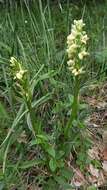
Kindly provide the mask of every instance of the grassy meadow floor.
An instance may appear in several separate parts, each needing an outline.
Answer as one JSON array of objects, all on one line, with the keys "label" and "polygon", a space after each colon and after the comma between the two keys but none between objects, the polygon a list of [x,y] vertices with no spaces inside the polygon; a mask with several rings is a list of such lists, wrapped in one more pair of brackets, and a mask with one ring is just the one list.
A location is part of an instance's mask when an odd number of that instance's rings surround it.
[{"label": "grassy meadow floor", "polygon": [[[39,148],[31,147],[30,144],[32,137],[29,118],[28,116],[23,116],[23,103],[20,104],[20,97],[17,96],[18,92],[12,89],[13,84],[10,75],[9,61],[11,56],[13,56],[22,61],[22,63],[29,72],[31,76],[36,78],[37,82],[34,93],[35,101],[34,99],[36,121],[39,127],[43,124],[44,131],[48,133],[54,132],[57,136],[57,123],[64,124],[69,116],[69,112],[71,105],[70,100],[72,96],[74,88],[73,84],[73,80],[70,73],[67,68],[66,64],[67,60],[66,49],[66,38],[70,31],[71,25],[74,19],[78,19],[82,18],[86,24],[86,30],[89,36],[88,49],[90,55],[86,63],[87,64],[86,73],[81,83],[81,100],[83,103],[79,117],[85,120],[86,116],[91,118],[88,121],[87,127],[90,130],[89,124],[95,126],[95,136],[99,136],[95,143],[100,142],[99,138],[102,138],[102,129],[96,133],[97,117],[102,114],[100,121],[104,122],[104,127],[106,127],[106,121],[107,117],[106,108],[106,98],[107,62],[107,1],[98,2],[98,1],[85,2],[72,3],[68,0],[63,3],[52,2],[48,1],[44,3],[40,0],[37,1],[33,0],[31,4],[24,0],[19,3],[16,2],[5,5],[1,4],[0,7],[0,145],[0,190],[38,190],[37,184],[41,187],[45,179],[44,174],[45,172],[40,165],[36,167],[37,163],[36,158],[41,158],[40,152]],[[78,161],[77,165],[83,165],[84,158]],[[86,103],[91,104],[94,108],[87,109]],[[98,166],[98,170],[101,167],[99,162],[93,163]],[[95,109],[95,108],[101,109],[99,113]],[[54,186],[49,189],[54,190]],[[101,101],[100,105],[96,104]],[[94,110],[95,114],[93,117],[93,111]],[[45,190],[50,190],[45,187]],[[95,190],[94,186],[94,188],[89,190]]]}]

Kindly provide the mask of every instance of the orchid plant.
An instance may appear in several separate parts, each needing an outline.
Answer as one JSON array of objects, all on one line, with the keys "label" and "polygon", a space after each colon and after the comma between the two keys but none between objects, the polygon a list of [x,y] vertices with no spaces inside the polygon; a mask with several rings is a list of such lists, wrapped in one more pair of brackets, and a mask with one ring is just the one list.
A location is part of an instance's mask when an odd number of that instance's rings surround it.
[{"label": "orchid plant", "polygon": [[[33,95],[32,88],[32,84],[29,78],[29,74],[27,70],[23,68],[22,64],[16,58],[12,57],[10,60],[11,71],[14,82],[18,92],[25,103],[30,116],[30,120],[34,137],[34,139],[31,143],[32,147],[34,145],[39,145],[41,148],[45,156],[45,166],[47,166],[47,171],[51,171],[51,177],[55,178],[56,181],[59,180],[59,176],[60,172],[61,172],[65,171],[66,165],[66,146],[65,147],[62,145],[69,145],[65,142],[67,142],[70,136],[70,130],[73,126],[73,122],[78,120],[79,100],[79,96],[81,77],[85,72],[85,65],[83,64],[84,58],[90,54],[87,51],[86,44],[87,46],[88,37],[86,33],[83,29],[85,25],[82,19],[80,20],[74,20],[71,31],[67,38],[67,48],[68,60],[67,62],[68,68],[71,73],[73,77],[74,83],[74,97],[71,112],[70,118],[69,119],[64,130],[64,133],[63,144],[60,139],[61,135],[63,138],[63,131],[60,131],[60,133],[58,137],[54,137],[51,135],[47,134],[42,130],[38,132],[37,128],[36,127],[36,121],[34,111],[32,107]],[[33,84],[33,90],[34,88],[35,81]],[[68,155],[71,151],[71,148],[69,152]],[[68,180],[67,178],[66,181]]]},{"label": "orchid plant", "polygon": [[87,42],[89,38],[88,37],[86,33],[83,29],[85,25],[82,19],[78,20],[74,20],[74,22],[72,25],[71,33],[68,35],[67,40],[67,48],[68,60],[67,62],[68,68],[70,71],[73,77],[74,81],[74,99],[73,101],[71,115],[69,120],[65,129],[65,134],[68,135],[69,131],[69,130],[72,126],[73,121],[76,120],[77,120],[78,114],[79,97],[80,83],[81,79],[81,75],[85,73],[85,67],[83,63],[83,61],[85,58],[85,57],[89,55],[89,54],[86,49]]}]

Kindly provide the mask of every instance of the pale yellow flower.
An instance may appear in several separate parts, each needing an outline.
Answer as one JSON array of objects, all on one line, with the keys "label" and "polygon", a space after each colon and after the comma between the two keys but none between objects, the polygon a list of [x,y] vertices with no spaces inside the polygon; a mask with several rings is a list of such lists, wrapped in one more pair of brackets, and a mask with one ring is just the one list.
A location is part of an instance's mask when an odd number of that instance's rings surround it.
[{"label": "pale yellow flower", "polygon": [[24,74],[26,71],[27,70],[20,70],[20,71],[16,73],[16,78],[20,80],[22,79]]},{"label": "pale yellow flower", "polygon": [[75,67],[72,71],[72,72],[74,75],[75,76],[79,75],[84,73],[83,68],[82,66],[80,69],[75,69]]},{"label": "pale yellow flower", "polygon": [[78,74],[78,73],[77,69],[74,68],[72,71],[72,72],[76,77]]},{"label": "pale yellow flower", "polygon": [[11,62],[10,66],[14,67],[16,62],[18,61],[13,57],[10,58],[10,64]]},{"label": "pale yellow flower", "polygon": [[80,30],[86,25],[84,24],[82,19],[78,20],[74,20],[74,24],[78,30]]},{"label": "pale yellow flower", "polygon": [[78,35],[78,31],[74,26],[71,31],[73,38],[76,39],[74,38]]},{"label": "pale yellow flower", "polygon": [[71,60],[67,61],[68,66],[73,66],[75,63],[75,61],[70,59]]},{"label": "pale yellow flower", "polygon": [[18,61],[13,57],[11,57],[10,60],[11,63]]},{"label": "pale yellow flower", "polygon": [[82,66],[78,71],[78,74],[83,74],[84,73],[83,68]]},{"label": "pale yellow flower", "polygon": [[75,44],[73,44],[70,46],[69,47],[67,50],[68,55],[69,59],[71,57],[72,59],[72,56],[76,51],[78,47],[78,45],[74,43]]},{"label": "pale yellow flower", "polygon": [[73,43],[73,41],[75,38],[76,37],[72,34],[68,35],[67,39],[67,43],[68,45]]},{"label": "pale yellow flower", "polygon": [[89,55],[87,54],[89,53],[84,50],[78,54],[79,59],[82,60],[85,56]]},{"label": "pale yellow flower", "polygon": [[84,35],[81,37],[81,41],[85,44],[86,44],[88,39],[89,39],[87,35],[88,34]]}]

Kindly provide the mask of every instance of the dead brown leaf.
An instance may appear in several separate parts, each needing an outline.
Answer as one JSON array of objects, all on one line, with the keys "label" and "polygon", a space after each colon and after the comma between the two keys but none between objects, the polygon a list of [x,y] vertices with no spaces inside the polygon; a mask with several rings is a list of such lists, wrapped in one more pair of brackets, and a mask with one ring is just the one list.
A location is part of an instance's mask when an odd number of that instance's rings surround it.
[{"label": "dead brown leaf", "polygon": [[103,154],[103,160],[107,161],[107,146],[105,149],[104,147]]},{"label": "dead brown leaf", "polygon": [[82,173],[77,167],[75,170],[75,173],[72,180],[71,181],[71,185],[73,185],[77,187],[84,186],[85,183],[86,185],[86,181],[83,174]]},{"label": "dead brown leaf", "polygon": [[100,151],[98,147],[97,146],[93,146],[92,148],[88,150],[88,154],[90,158],[91,159],[95,159],[100,160]]},{"label": "dead brown leaf", "polygon": [[91,175],[97,178],[99,177],[99,169],[96,169],[91,163],[89,166],[89,171]]}]

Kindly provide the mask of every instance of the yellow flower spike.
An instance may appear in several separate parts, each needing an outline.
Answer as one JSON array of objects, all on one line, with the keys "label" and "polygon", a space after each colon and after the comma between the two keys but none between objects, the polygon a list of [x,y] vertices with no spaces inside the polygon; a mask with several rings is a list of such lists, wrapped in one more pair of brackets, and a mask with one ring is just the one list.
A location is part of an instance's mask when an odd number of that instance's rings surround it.
[{"label": "yellow flower spike", "polygon": [[22,80],[24,75],[27,71],[28,70],[24,70],[22,67],[21,63],[17,61],[17,59],[13,57],[11,57],[10,62],[11,64],[9,65],[13,68],[11,69],[13,74],[13,79],[14,79],[17,80],[15,79]]},{"label": "yellow flower spike", "polygon": [[86,50],[86,46],[88,38],[87,34],[86,33],[83,29],[83,28],[85,25],[82,19],[78,20],[74,20],[74,22],[72,26],[71,33],[67,38],[67,46],[68,60],[67,62],[68,68],[71,72],[73,76],[74,82],[74,99],[72,105],[71,114],[66,127],[64,131],[64,133],[66,137],[70,137],[69,133],[71,132],[70,129],[71,127],[75,127],[73,124],[74,121],[78,121],[79,103],[79,97],[80,85],[81,79],[80,75],[84,73],[85,72],[84,68],[85,67],[81,65],[85,63],[83,63],[83,59],[88,55],[88,52]]},{"label": "yellow flower spike", "polygon": [[86,25],[84,24],[82,19],[78,20],[74,20],[74,24],[73,22],[71,32],[68,36],[67,39],[67,49],[68,59],[69,59],[67,63],[70,71],[71,71],[74,76],[76,76],[83,73],[83,71],[81,67],[81,60],[82,60],[88,55],[89,55],[87,51],[86,52],[86,48],[87,40],[89,39],[86,33],[83,29],[83,27]]}]

